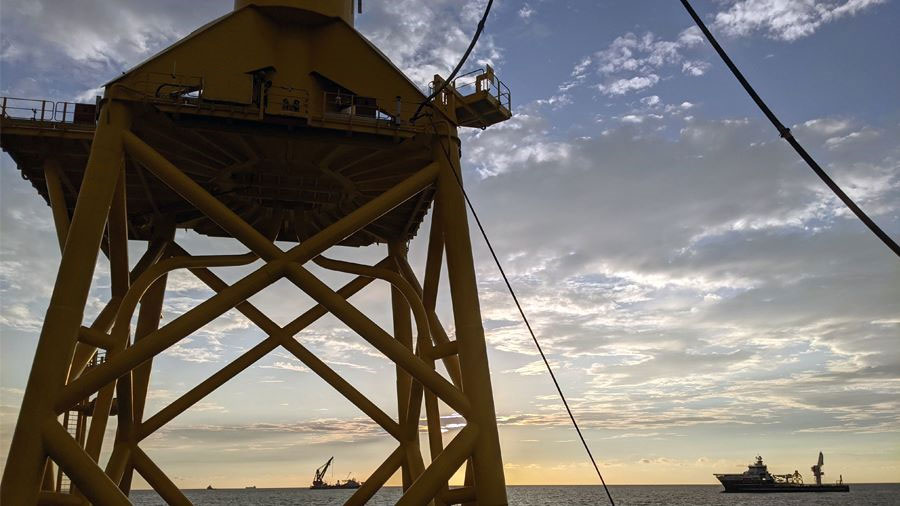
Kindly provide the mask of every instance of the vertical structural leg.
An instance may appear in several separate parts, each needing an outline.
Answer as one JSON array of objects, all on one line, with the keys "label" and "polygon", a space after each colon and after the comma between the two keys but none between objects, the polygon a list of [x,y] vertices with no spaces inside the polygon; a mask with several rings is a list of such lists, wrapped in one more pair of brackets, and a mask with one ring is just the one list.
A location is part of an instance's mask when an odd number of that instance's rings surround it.
[{"label": "vertical structural leg", "polygon": [[441,139],[435,138],[434,159],[442,163],[438,181],[438,198],[443,222],[447,264],[464,392],[471,402],[472,412],[468,420],[480,428],[473,454],[475,486],[479,506],[507,505],[506,491],[484,332],[482,324],[465,204],[461,186],[461,172],[459,168],[458,145],[448,145]]},{"label": "vertical structural leg", "polygon": [[[61,254],[64,249],[70,222],[61,176],[62,170],[57,159],[50,157],[44,160],[44,172],[47,189],[48,199],[50,204]],[[43,490],[54,491],[56,487],[54,478],[55,474],[53,461],[48,458],[45,465]]]},{"label": "vertical structural leg", "polygon": [[[109,259],[112,300],[121,300],[127,292],[130,284],[127,249],[127,218],[125,169],[123,164],[109,212],[107,223],[107,255]],[[117,406],[120,422],[117,428],[117,435],[128,430],[130,423],[131,406],[130,399],[130,372],[118,379],[112,381],[100,390],[95,400],[86,443],[84,447],[86,454],[98,464],[114,399],[118,391]],[[117,438],[110,460],[117,463],[125,454]],[[126,347],[125,341],[108,350],[108,358]],[[88,491],[76,489],[73,482],[73,494],[86,495]],[[122,423],[124,413],[128,414],[128,422]],[[122,393],[127,387],[127,394]]]},{"label": "vertical structural leg", "polygon": [[[130,287],[127,250],[127,228],[126,185],[123,165],[109,213],[107,225],[107,235],[109,244],[108,253],[110,264],[111,292],[112,298],[122,299]],[[126,374],[102,388],[96,398],[85,448],[88,455],[98,463],[105,436],[114,396],[118,391],[117,408],[120,415],[127,412],[129,420],[131,415],[130,392],[130,374]],[[108,352],[110,357],[126,347],[126,343],[122,342]],[[116,430],[120,433],[128,429],[127,424],[122,424],[120,416],[120,423]],[[123,395],[123,384],[127,385],[128,395]],[[113,454],[117,457],[121,454],[121,450]]]},{"label": "vertical structural leg", "polygon": [[123,104],[108,99],[102,109],[68,236],[51,299],[44,321],[7,460],[16,464],[6,466],[0,486],[0,504],[36,504],[47,453],[39,429],[49,421],[57,423],[53,405],[59,392],[64,385],[77,338],[100,247],[101,239],[116,185],[123,165],[122,133],[129,125],[128,111]]},{"label": "vertical structural leg", "polygon": [[[167,280],[167,275],[163,275],[153,283],[141,299],[138,319],[135,334],[135,342],[158,329],[161,317]],[[140,424],[143,420],[152,367],[152,358],[135,368],[133,375],[133,414],[134,424]],[[155,231],[154,241],[161,241],[170,242],[174,237],[174,223],[168,220]],[[129,460],[124,469],[120,487],[127,495],[130,491],[133,475],[133,463]],[[128,435],[130,444],[136,444],[133,433]],[[151,248],[155,245],[151,244],[147,248]]]},{"label": "vertical structural leg", "polygon": [[[398,288],[391,286],[393,330],[395,338],[411,351],[413,350],[412,326],[409,305],[403,295]],[[404,369],[397,365],[396,370],[397,403],[398,407],[398,420],[404,434],[409,433],[409,428],[405,427],[408,413],[412,378]],[[412,462],[408,455],[411,449],[405,440],[402,444],[407,455],[402,464],[402,485],[404,491],[408,489],[416,478],[411,471]],[[389,247],[390,254],[394,255],[404,245],[392,243]]]}]

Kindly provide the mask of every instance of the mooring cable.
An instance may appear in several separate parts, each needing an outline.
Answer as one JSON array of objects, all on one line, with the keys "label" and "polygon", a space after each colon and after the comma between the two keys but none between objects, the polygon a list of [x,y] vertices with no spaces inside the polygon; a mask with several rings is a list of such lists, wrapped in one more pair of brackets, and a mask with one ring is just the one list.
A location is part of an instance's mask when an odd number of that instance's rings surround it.
[{"label": "mooring cable", "polygon": [[[463,195],[467,205],[487,246],[496,266],[499,271],[525,325],[543,361],[571,421],[590,460],[600,480],[611,505],[616,506],[596,461],[585,439],[549,362],[538,340],[534,331],[496,253],[485,229],[463,184],[461,176],[458,171],[447,148],[441,142],[442,150],[451,168],[457,183]],[[436,136],[439,135],[433,121],[432,126]]]},{"label": "mooring cable", "polygon": [[786,140],[817,175],[832,191],[880,240],[900,258],[900,246],[877,225],[829,176],[798,142],[793,136],[788,128],[784,126],[757,93],[720,45],[702,20],[693,8],[688,0],[681,0],[681,2],[699,28],[732,73],[764,114],[778,131],[780,136]]},{"label": "mooring cable", "polygon": [[474,48],[483,30],[494,0],[488,0],[485,10],[478,24],[475,32],[468,47],[451,73],[445,81],[437,88],[423,101],[419,104],[415,112],[409,121],[413,124],[420,116],[423,108],[427,105],[447,87],[453,80],[467,60]]}]

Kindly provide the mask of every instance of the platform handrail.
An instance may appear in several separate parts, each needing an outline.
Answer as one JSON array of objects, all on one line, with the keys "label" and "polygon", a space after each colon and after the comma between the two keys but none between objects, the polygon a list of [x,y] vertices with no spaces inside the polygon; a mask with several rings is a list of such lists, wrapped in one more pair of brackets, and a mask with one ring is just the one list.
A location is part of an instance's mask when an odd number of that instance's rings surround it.
[{"label": "platform handrail", "polygon": [[391,100],[374,97],[366,97],[353,94],[326,91],[323,95],[323,111],[328,117],[345,116],[352,122],[353,120],[375,122],[392,126],[399,126],[402,121],[403,111],[413,111],[418,102],[404,102],[398,96]]},{"label": "platform handrail", "polygon": [[491,67],[487,66],[486,68],[478,68],[458,76],[454,80],[452,84],[454,89],[462,95],[467,95],[465,88],[473,87],[474,91],[471,93],[487,92],[496,98],[504,108],[511,111],[511,94],[510,90],[506,84],[498,78]]},{"label": "platform handrail", "polygon": [[77,122],[76,111],[77,106],[88,107],[94,107],[94,104],[88,104],[65,101],[56,101],[41,99],[29,99],[14,97],[1,97],[0,102],[0,115],[4,119],[55,124],[64,124],[87,123],[86,121]]},{"label": "platform handrail", "polygon": [[57,101],[54,105],[53,121],[60,123],[75,123],[75,111],[77,105],[93,105],[91,104],[78,104],[74,102],[62,101]]}]

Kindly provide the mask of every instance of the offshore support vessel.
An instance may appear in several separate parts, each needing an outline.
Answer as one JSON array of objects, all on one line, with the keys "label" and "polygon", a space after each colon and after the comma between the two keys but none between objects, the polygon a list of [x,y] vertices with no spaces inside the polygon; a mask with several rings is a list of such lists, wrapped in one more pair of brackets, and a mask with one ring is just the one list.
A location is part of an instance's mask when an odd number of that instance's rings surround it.
[{"label": "offshore support vessel", "polygon": [[793,473],[781,475],[774,475],[768,472],[761,456],[757,456],[755,463],[749,465],[748,470],[740,474],[715,474],[716,478],[720,481],[725,488],[724,492],[739,493],[770,493],[793,492],[849,492],[849,485],[843,484],[842,475],[838,483],[832,484],[822,484],[824,457],[820,451],[817,464],[811,467],[816,483],[812,484],[804,484],[801,474],[796,469]]}]

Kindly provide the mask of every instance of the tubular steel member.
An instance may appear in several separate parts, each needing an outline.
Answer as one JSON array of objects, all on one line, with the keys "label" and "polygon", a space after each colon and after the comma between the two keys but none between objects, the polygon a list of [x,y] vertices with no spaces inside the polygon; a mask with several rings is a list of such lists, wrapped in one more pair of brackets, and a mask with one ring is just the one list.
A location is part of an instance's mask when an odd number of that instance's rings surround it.
[{"label": "tubular steel member", "polygon": [[[441,506],[460,501],[491,506],[508,504],[466,214],[458,179],[458,156],[449,161],[442,151],[458,152],[457,126],[486,126],[509,117],[508,103],[449,90],[427,108],[428,120],[413,125],[409,118],[426,96],[353,28],[353,2],[316,0],[236,0],[234,10],[109,83],[97,115],[92,107],[77,103],[73,113],[37,118],[0,117],[0,142],[51,208],[62,256],[0,488],[2,504],[127,504],[135,471],[170,504],[191,504],[164,470],[141,447],[145,439],[269,353],[283,347],[394,438],[391,452],[346,504],[364,504],[399,470],[404,491],[400,504]],[[244,315],[263,334],[256,345],[155,413],[145,413],[155,357],[233,308]],[[377,405],[303,344],[303,331],[330,312],[396,365],[396,413]],[[284,278],[311,297],[316,304],[282,327],[247,299]],[[189,271],[214,292],[207,300],[160,325],[168,275],[177,270]],[[393,328],[384,330],[349,299],[372,283],[390,286]],[[232,240],[250,250],[195,257],[173,241],[177,227]],[[106,306],[92,324],[82,320],[99,253],[110,260],[111,288]],[[427,260],[421,280],[407,261],[408,244],[433,204]],[[337,246],[367,246],[386,244],[388,256],[373,267],[325,257]],[[445,252],[455,331],[449,333],[435,315],[438,289]],[[307,262],[358,276],[340,289],[334,290],[304,266]],[[441,412],[453,410],[466,420],[465,427],[445,441],[441,432]],[[263,264],[229,285],[210,269],[245,266],[257,260]],[[146,241],[146,251],[130,272],[128,268],[128,241]],[[466,487],[451,489],[448,481],[466,463]],[[115,437],[106,437],[108,418],[117,417]],[[426,430],[429,458],[425,459],[419,433]],[[446,366],[447,378],[434,367],[438,359]],[[285,251],[275,241],[297,243]],[[53,484],[54,464],[61,474]]]},{"label": "tubular steel member", "polygon": [[48,308],[19,415],[1,485],[0,502],[7,504],[34,504],[36,500],[48,451],[43,441],[42,428],[51,423],[56,423],[56,414],[51,406],[64,384],[80,327],[96,261],[99,254],[101,238],[124,160],[121,134],[129,125],[130,119],[128,109],[121,103],[109,101],[100,113],[107,121],[98,125],[77,204],[66,242],[50,304]]}]

